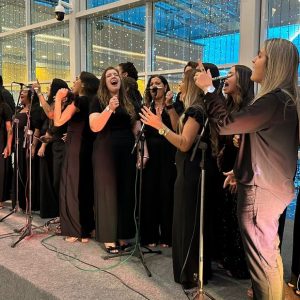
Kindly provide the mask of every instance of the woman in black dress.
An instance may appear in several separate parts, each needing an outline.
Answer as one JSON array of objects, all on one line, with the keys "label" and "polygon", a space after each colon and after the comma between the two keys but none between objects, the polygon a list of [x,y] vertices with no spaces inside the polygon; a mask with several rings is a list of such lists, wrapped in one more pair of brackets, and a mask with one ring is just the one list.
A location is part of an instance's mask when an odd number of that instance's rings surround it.
[{"label": "woman in black dress", "polygon": [[[93,132],[98,132],[94,145],[93,156],[94,182],[95,202],[96,230],[96,240],[105,244],[106,251],[113,254],[118,253],[119,249],[117,243],[119,240],[120,246],[126,246],[126,240],[134,237],[135,232],[134,219],[134,188],[136,155],[132,155],[131,152],[134,145],[136,135],[140,127],[140,122],[136,121],[136,114],[134,106],[127,98],[118,72],[114,67],[109,67],[103,73],[101,77],[99,93],[99,99],[94,99],[90,112],[90,126]],[[145,156],[149,156],[146,148]]]},{"label": "woman in black dress", "polygon": [[61,234],[65,236],[65,240],[69,242],[74,242],[78,240],[83,242],[87,242],[91,232],[94,228],[93,197],[92,170],[92,163],[91,158],[94,135],[90,130],[88,121],[89,111],[89,106],[92,100],[96,95],[99,85],[99,79],[93,74],[86,72],[82,72],[74,83],[72,90],[76,98],[62,111],[62,102],[68,95],[69,89],[60,89],[56,95],[54,113],[54,126],[61,126],[67,122],[68,123],[65,158],[63,163],[60,187],[60,212]]},{"label": "woman in black dress", "polygon": [[[172,144],[178,149],[176,155],[176,162],[177,176],[174,191],[174,208],[172,238],[172,247],[173,269],[175,282],[181,283],[184,289],[189,289],[197,286],[198,281],[199,257],[199,193],[198,195],[201,153],[198,149],[194,161],[190,161],[193,150],[193,145],[197,136],[202,130],[205,120],[204,106],[202,102],[202,94],[195,85],[194,78],[195,70],[190,70],[185,74],[182,88],[185,110],[179,121],[178,134],[169,129],[163,122],[159,114],[154,114],[150,109],[145,107],[142,109],[141,120],[146,124],[156,129]],[[205,197],[204,230],[204,280],[206,280],[210,273],[209,246],[208,240],[209,232],[208,228],[210,212],[209,197]],[[210,147],[206,152],[206,183],[210,182],[210,178],[214,169],[211,165]],[[218,76],[218,69],[214,65],[208,64],[215,76]],[[206,191],[209,195],[208,184],[206,184]],[[205,136],[205,141],[209,143],[209,139]]]},{"label": "woman in black dress", "polygon": [[18,156],[19,164],[14,166],[13,196],[12,198],[14,207],[16,203],[16,184],[17,168],[19,171],[18,177],[19,199],[19,206],[24,212],[28,206],[27,200],[29,187],[28,184],[28,162],[29,164],[28,154],[29,150],[28,145],[24,140],[25,136],[25,128],[29,123],[29,127],[33,132],[32,146],[31,149],[32,153],[31,162],[32,166],[31,181],[31,208],[35,211],[39,210],[40,206],[40,197],[39,193],[40,189],[39,172],[39,161],[37,158],[37,147],[39,143],[38,139],[40,135],[40,131],[43,122],[42,117],[42,111],[39,105],[38,97],[33,88],[26,88],[21,91],[20,100],[21,107],[17,112],[15,117],[18,121],[18,131],[19,139]]},{"label": "woman in black dress", "polygon": [[[174,184],[176,177],[175,156],[176,148],[171,144],[155,129],[150,126],[145,126],[145,134],[149,155],[149,160],[146,167],[143,172],[143,190],[141,210],[141,240],[142,244],[153,247],[160,243],[162,247],[169,247],[172,243],[172,230],[174,193]],[[154,114],[161,110],[161,117],[164,124],[176,131],[179,115],[183,110],[183,102],[179,102],[173,103],[173,94],[170,90],[168,82],[164,76],[153,75],[149,78],[146,89],[145,101],[150,109]]]},{"label": "woman in black dress", "polygon": [[[227,187],[224,191],[224,195],[223,199],[219,199],[217,212],[219,212],[220,228],[218,228],[218,233],[221,237],[219,241],[219,250],[221,255],[220,260],[221,265],[227,270],[228,275],[241,279],[251,278],[250,276],[247,265],[236,214],[237,206],[237,194],[235,189]],[[238,111],[243,107],[249,104],[254,97],[254,83],[250,79],[252,72],[250,68],[242,65],[234,65],[227,74],[231,76],[225,80],[223,90],[224,94],[227,95],[226,100],[227,107],[230,112]],[[214,136],[213,151],[216,155],[218,159],[218,166],[221,172],[228,172],[232,170],[237,155],[238,149],[233,143],[233,136],[218,136],[217,130],[213,128]],[[223,175],[220,183],[222,186],[226,176]]]},{"label": "woman in black dress", "polygon": [[[68,88],[67,83],[60,79],[56,78],[52,80],[49,89],[47,102],[44,96],[41,92],[41,88],[39,82],[33,84],[33,86],[37,91],[40,103],[47,117],[44,122],[44,141],[38,151],[38,156],[40,156],[40,169],[41,179],[40,202],[40,216],[43,218],[55,218],[51,223],[59,223],[59,187],[61,172],[65,149],[65,144],[62,138],[67,131],[67,123],[66,123],[56,128],[53,123],[54,111],[54,106],[55,96],[58,90],[62,88]],[[62,106],[63,110],[67,105],[67,101],[65,101]]]},{"label": "woman in black dress", "polygon": [[12,125],[11,121],[12,117],[12,112],[8,104],[5,103],[1,92],[0,93],[0,152],[0,209],[4,208],[3,207],[3,202],[10,199],[10,191],[12,176],[12,162],[11,160],[12,142],[13,137],[12,132]]}]

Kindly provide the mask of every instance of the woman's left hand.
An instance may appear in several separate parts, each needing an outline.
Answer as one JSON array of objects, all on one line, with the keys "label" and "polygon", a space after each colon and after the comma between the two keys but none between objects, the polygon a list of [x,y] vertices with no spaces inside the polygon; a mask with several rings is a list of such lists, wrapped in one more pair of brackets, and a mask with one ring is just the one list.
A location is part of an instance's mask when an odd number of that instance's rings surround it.
[{"label": "woman's left hand", "polygon": [[141,120],[144,124],[148,125],[158,130],[163,127],[162,119],[161,117],[161,113],[158,108],[156,111],[157,113],[156,115],[152,113],[150,109],[145,106],[143,106],[142,110],[141,108],[142,113],[139,113]]},{"label": "woman's left hand", "polygon": [[69,90],[65,88],[61,88],[63,89],[59,89],[57,93],[56,92],[55,101],[59,101],[61,102],[67,97]]},{"label": "woman's left hand", "polygon": [[199,60],[196,74],[194,75],[194,79],[196,86],[197,86],[202,90],[205,92],[208,88],[209,87],[213,85],[212,82],[212,78],[209,68],[206,73],[206,71],[202,63]]}]

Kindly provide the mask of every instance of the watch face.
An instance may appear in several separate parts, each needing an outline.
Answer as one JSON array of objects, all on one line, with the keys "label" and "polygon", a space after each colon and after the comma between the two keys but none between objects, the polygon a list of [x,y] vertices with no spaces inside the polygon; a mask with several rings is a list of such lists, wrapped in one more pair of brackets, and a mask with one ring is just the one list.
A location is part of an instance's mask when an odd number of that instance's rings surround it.
[{"label": "watch face", "polygon": [[163,128],[162,128],[158,130],[158,132],[161,136],[162,135],[165,133],[165,129]]}]

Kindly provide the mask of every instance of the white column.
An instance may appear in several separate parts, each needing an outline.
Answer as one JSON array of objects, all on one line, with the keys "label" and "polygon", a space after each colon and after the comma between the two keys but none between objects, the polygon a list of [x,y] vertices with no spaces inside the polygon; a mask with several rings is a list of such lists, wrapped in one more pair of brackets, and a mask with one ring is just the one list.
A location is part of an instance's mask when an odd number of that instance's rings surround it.
[{"label": "white column", "polygon": [[153,67],[154,61],[153,52],[154,44],[153,46],[154,28],[153,20],[154,8],[154,3],[150,2],[146,2],[146,12],[145,33],[145,82],[147,82],[147,77],[150,72],[153,71]]},{"label": "white column", "polygon": [[71,81],[80,73],[81,69],[81,53],[80,26],[80,20],[75,18],[75,14],[79,11],[80,7],[80,2],[77,0],[72,0],[74,1],[70,1],[70,2],[73,6],[72,12],[70,13],[69,18],[69,35],[70,43],[69,47],[70,53],[70,79]]},{"label": "white column", "polygon": [[260,47],[261,33],[261,16],[262,0],[240,0],[240,48],[239,63],[251,67],[252,65],[252,58],[255,57]]},{"label": "white column", "polygon": [[[32,33],[33,32],[29,31],[27,32],[26,33],[26,38],[25,36],[26,42],[26,54],[27,75],[27,81],[31,81],[36,79],[31,77],[35,77],[35,68],[36,64],[35,60],[33,63],[32,58]],[[30,25],[31,23],[31,2],[32,1],[28,0],[26,1],[25,2],[25,25]],[[34,71],[33,69],[32,67],[34,67]],[[33,70],[34,72],[34,74],[33,75]]]},{"label": "white column", "polygon": [[[76,46],[79,47],[80,47],[80,71],[86,71],[87,69],[87,28],[86,24],[87,20],[86,18],[81,18],[79,19],[80,25],[80,43]],[[82,11],[86,10],[86,0],[80,0],[80,11]]]}]

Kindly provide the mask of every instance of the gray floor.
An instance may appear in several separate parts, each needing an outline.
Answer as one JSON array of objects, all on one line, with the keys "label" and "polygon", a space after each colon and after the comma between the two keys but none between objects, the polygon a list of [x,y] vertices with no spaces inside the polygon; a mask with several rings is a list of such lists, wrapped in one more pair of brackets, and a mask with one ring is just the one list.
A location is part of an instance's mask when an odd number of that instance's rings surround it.
[{"label": "gray floor", "polygon": [[[42,244],[42,240],[50,236],[50,232],[44,232],[40,229],[34,231],[34,235],[20,242],[15,248],[11,248],[11,244],[18,240],[18,235],[4,238],[3,234],[12,233],[13,229],[22,227],[25,222],[25,214],[15,213],[0,224],[0,299],[123,299],[149,299],[153,300],[176,299],[187,299],[180,286],[173,281],[171,254],[171,249],[162,249],[163,255],[145,255],[146,263],[153,275],[150,279],[146,273],[139,259],[135,257],[117,258],[110,260],[103,260],[104,251],[98,243],[92,240],[87,244],[76,242],[72,244],[63,241],[62,237],[54,236],[45,241],[53,251],[46,249]],[[247,299],[246,292],[250,285],[250,281],[238,281],[229,277],[222,271],[216,269],[213,278],[205,288],[215,299],[228,299],[235,300]],[[286,276],[288,280],[291,260],[292,227],[294,222],[288,220],[286,225],[285,238],[283,246],[283,253]],[[35,214],[32,223],[38,226],[43,225],[46,220],[42,220]],[[4,216],[9,212],[8,207],[0,211],[0,218]],[[102,269],[102,271],[78,261],[78,259]]]}]

